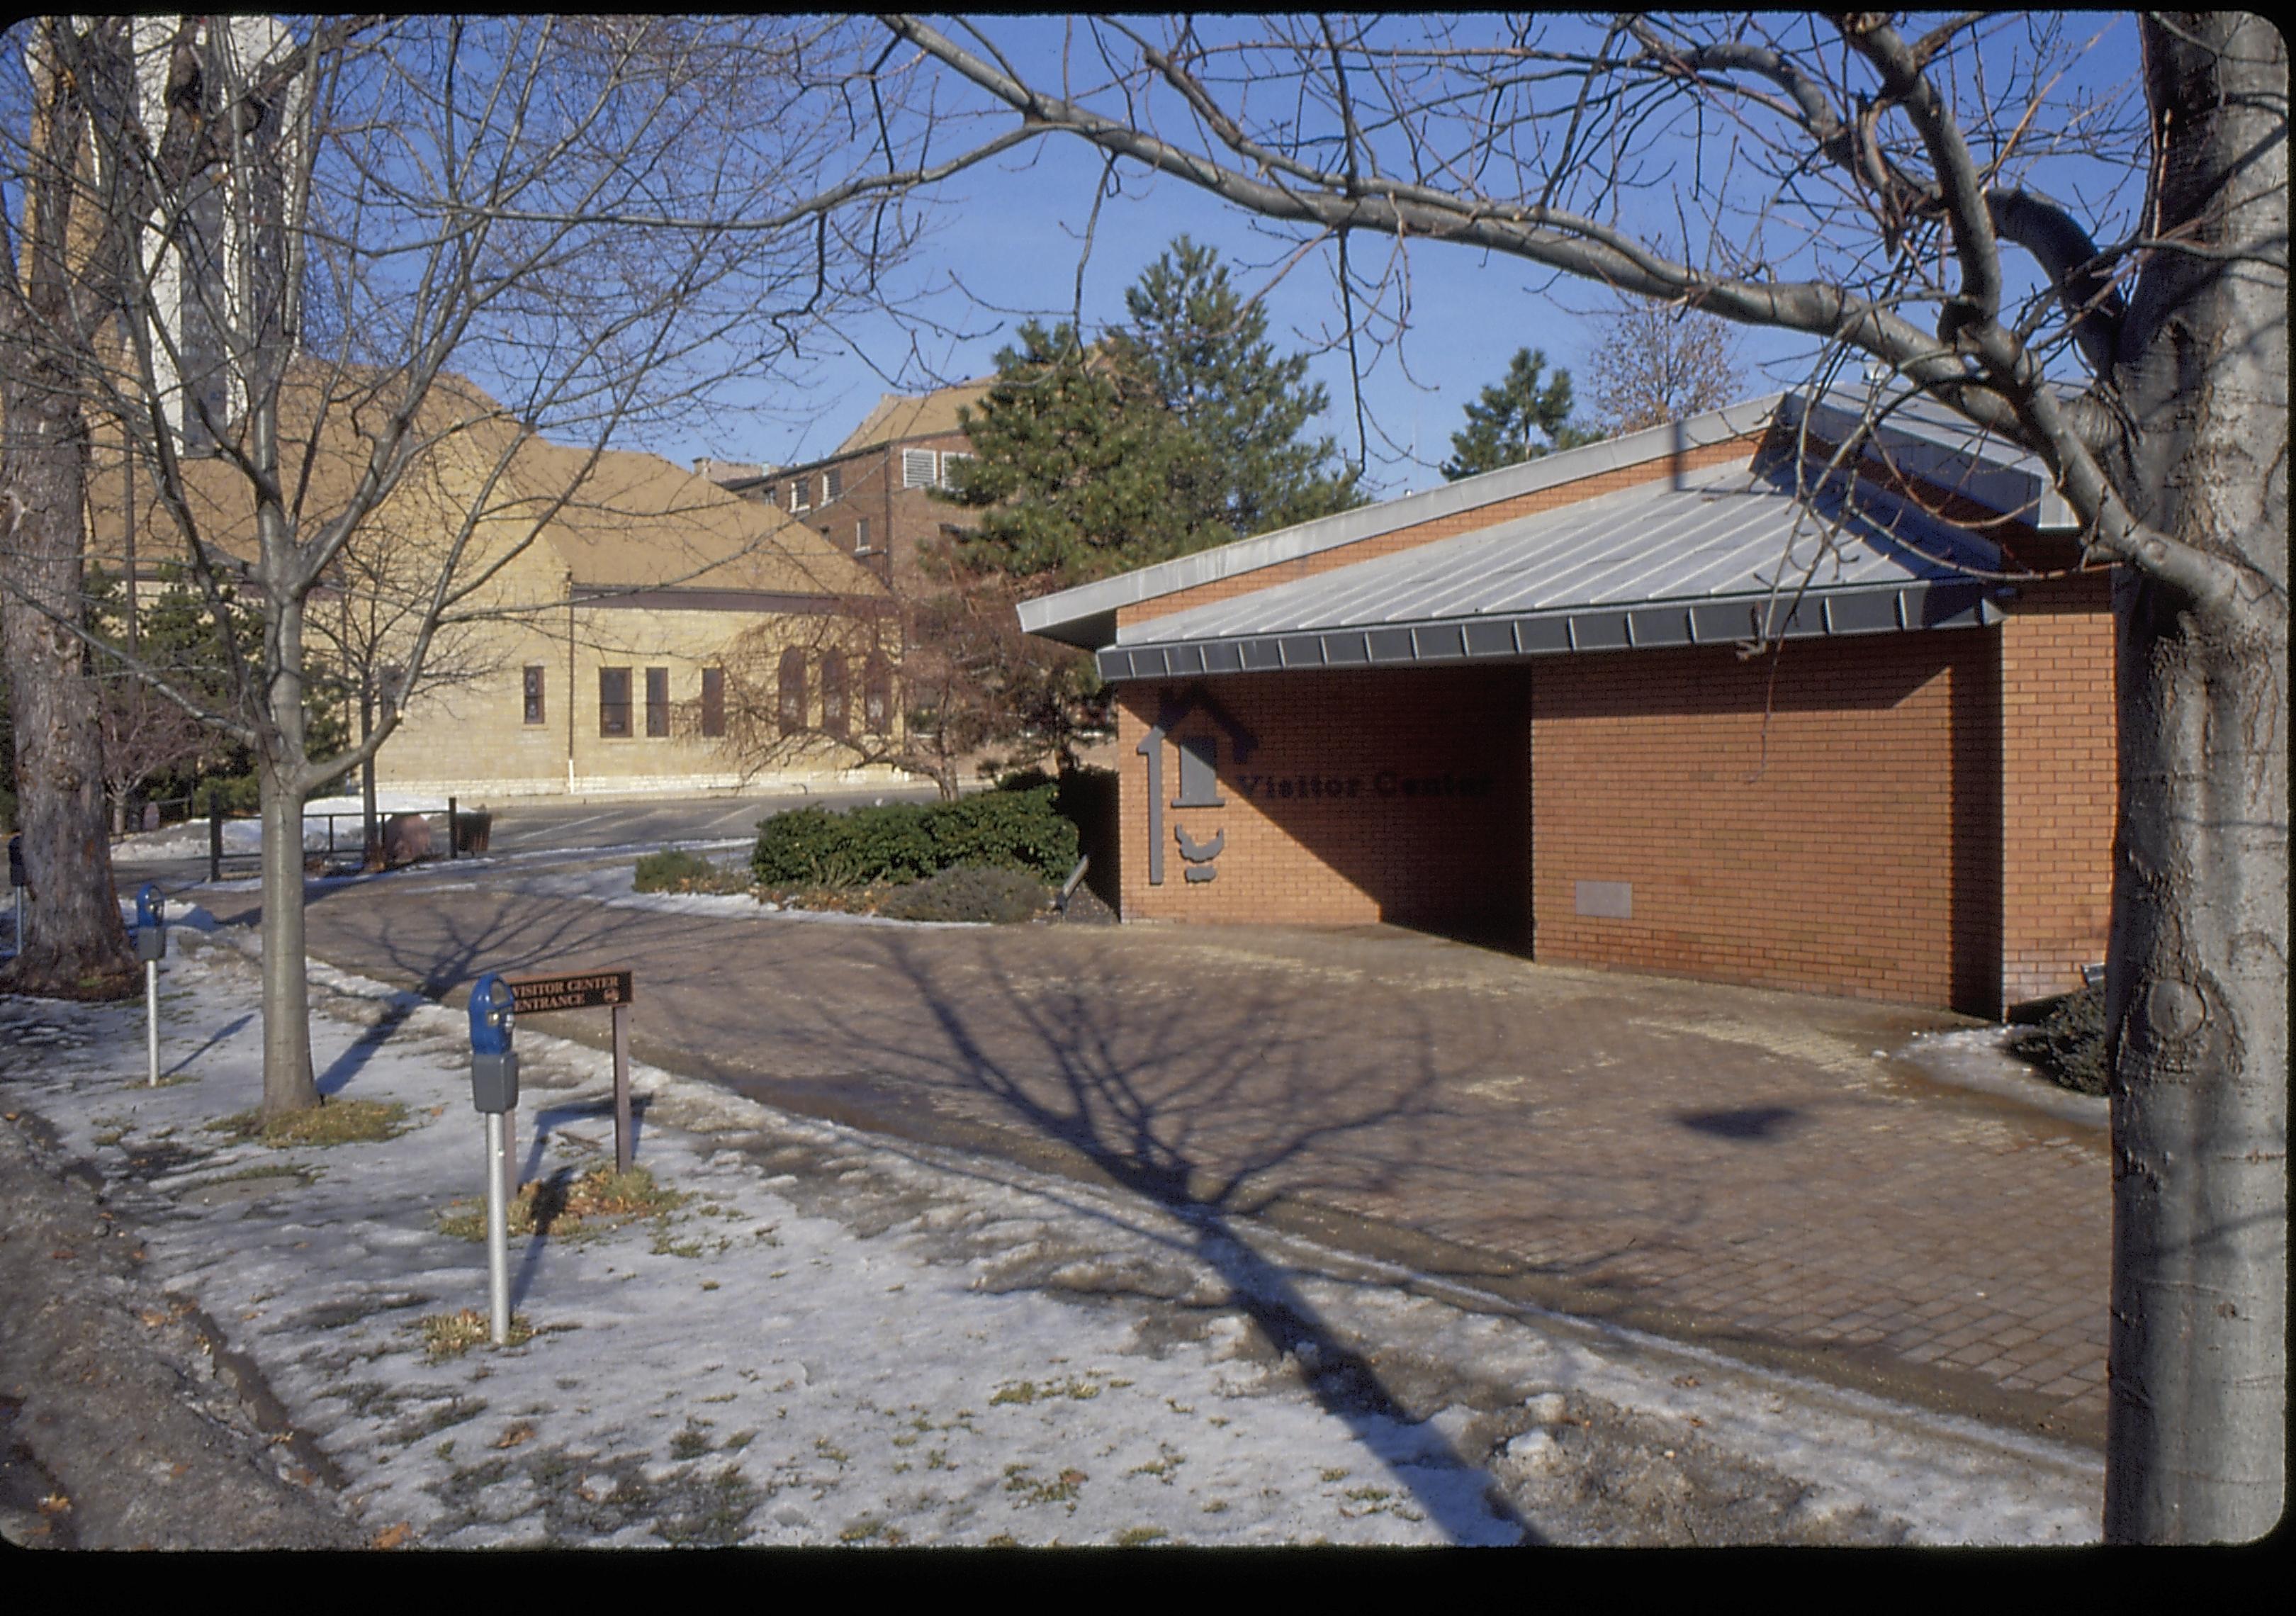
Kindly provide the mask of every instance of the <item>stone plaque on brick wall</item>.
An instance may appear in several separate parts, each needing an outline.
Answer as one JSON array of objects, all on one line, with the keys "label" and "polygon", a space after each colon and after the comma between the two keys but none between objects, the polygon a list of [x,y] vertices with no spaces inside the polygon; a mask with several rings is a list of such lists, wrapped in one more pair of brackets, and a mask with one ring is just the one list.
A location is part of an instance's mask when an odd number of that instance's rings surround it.
[{"label": "stone plaque on brick wall", "polygon": [[1632,883],[1624,882],[1578,881],[1576,884],[1576,913],[1582,916],[1627,919],[1632,917]]}]

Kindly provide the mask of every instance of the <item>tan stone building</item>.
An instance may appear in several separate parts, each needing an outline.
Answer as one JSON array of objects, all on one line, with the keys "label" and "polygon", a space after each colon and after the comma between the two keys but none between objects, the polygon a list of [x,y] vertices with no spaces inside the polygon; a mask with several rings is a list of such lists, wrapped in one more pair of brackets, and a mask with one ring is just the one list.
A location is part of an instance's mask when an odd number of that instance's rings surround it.
[{"label": "tan stone building", "polygon": [[[852,767],[860,749],[840,742],[900,722],[890,690],[898,646],[884,640],[890,598],[879,579],[803,523],[651,454],[578,449],[544,441],[466,385],[440,385],[423,415],[432,446],[348,548],[333,585],[310,600],[309,658],[386,694],[401,685],[414,631],[442,576],[449,578],[447,619],[376,763],[380,786],[480,804],[518,795],[676,793],[901,779],[885,767]],[[323,522],[366,461],[351,406],[331,409],[301,498],[300,529]],[[244,479],[217,460],[185,462],[193,514],[212,542],[236,554],[254,549]],[[136,515],[139,595],[152,597],[164,558],[184,554],[174,526],[147,496]],[[98,551],[119,556],[116,475],[95,479]],[[737,756],[743,702],[790,732],[786,743]]]},{"label": "tan stone building", "polygon": [[983,378],[916,396],[886,395],[838,448],[827,456],[751,477],[726,477],[725,486],[743,496],[775,506],[866,567],[898,595],[913,596],[924,588],[918,551],[947,528],[969,528],[974,520],[965,510],[933,497],[933,490],[948,487],[952,465],[972,455],[971,442],[957,422],[960,410],[979,408],[992,379]]},{"label": "tan stone building", "polygon": [[1980,1014],[2073,988],[2106,951],[2116,796],[2114,641],[2108,570],[2080,569],[2075,525],[2038,463],[1988,444],[1940,411],[1909,405],[1881,433],[1890,461],[1796,496],[1818,473],[1797,449],[1841,440],[1857,419],[1855,405],[1782,395],[1142,569],[1024,604],[1025,628],[1090,649],[1118,691],[1122,917],[1202,923],[1399,923],[1521,947],[1534,957],[1955,1008]]}]

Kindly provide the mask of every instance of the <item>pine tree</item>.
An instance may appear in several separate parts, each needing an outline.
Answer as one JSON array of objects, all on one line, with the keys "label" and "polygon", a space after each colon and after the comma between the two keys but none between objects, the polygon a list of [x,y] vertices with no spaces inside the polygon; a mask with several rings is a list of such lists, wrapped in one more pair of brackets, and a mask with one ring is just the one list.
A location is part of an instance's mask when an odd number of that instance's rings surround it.
[{"label": "pine tree", "polygon": [[1017,344],[997,354],[997,375],[980,407],[962,417],[974,450],[949,498],[985,510],[979,530],[960,543],[960,557],[972,566],[1062,585],[1079,583],[1359,504],[1358,470],[1341,461],[1331,438],[1302,441],[1300,434],[1327,403],[1324,389],[1306,381],[1307,356],[1279,357],[1267,337],[1266,311],[1239,299],[1216,252],[1179,238],[1126,294],[1129,322],[1087,349],[1070,326],[1022,325]]},{"label": "pine tree", "polygon": [[1125,295],[1129,324],[1109,338],[1111,355],[1195,443],[1176,463],[1182,479],[1175,489],[1202,546],[1288,526],[1359,504],[1358,470],[1341,463],[1332,437],[1303,442],[1300,434],[1329,404],[1324,388],[1307,381],[1308,355],[1278,356],[1267,339],[1266,309],[1239,298],[1216,250],[1181,235]]},{"label": "pine tree", "polygon": [[986,509],[977,530],[958,541],[958,557],[973,568],[1062,585],[1083,582],[1193,548],[1185,508],[1172,494],[1187,447],[1164,414],[1103,349],[1086,349],[1066,323],[1048,329],[1031,321],[1020,328],[1018,343],[997,353],[997,375],[979,408],[960,415],[974,452],[947,498]]},{"label": "pine tree", "polygon": [[1543,350],[1518,349],[1502,382],[1483,388],[1479,400],[1466,405],[1467,427],[1452,436],[1454,456],[1439,468],[1446,480],[1457,480],[1595,440],[1596,434],[1571,424],[1572,387],[1569,371],[1557,369],[1551,381],[1544,381],[1546,362]]}]

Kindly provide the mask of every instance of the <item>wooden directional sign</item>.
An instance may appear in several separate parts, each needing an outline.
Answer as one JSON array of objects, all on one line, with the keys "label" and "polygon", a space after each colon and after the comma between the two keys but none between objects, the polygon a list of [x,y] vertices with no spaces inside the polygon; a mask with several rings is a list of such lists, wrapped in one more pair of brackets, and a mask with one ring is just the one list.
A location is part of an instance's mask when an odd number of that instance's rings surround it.
[{"label": "wooden directional sign", "polygon": [[584,1008],[625,1006],[633,1001],[633,971],[620,970],[561,974],[544,977],[505,980],[513,996],[513,1010],[519,1015]]}]

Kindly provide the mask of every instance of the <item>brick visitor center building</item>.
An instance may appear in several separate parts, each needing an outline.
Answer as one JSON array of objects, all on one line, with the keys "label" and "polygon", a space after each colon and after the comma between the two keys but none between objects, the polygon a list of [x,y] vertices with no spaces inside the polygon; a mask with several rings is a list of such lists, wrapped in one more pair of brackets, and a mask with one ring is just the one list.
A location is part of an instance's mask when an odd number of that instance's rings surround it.
[{"label": "brick visitor center building", "polygon": [[1541,961],[1612,966],[1999,1015],[2007,1006],[2073,989],[2106,949],[2115,807],[2114,641],[2108,570],[2080,568],[2074,521],[2038,462],[1915,400],[1885,412],[1856,474],[1827,469],[1866,412],[1864,399],[1782,394],[1161,563],[1024,604],[1027,630],[1090,649],[1118,693],[1122,914],[1127,920],[1403,925],[1518,947]]}]

